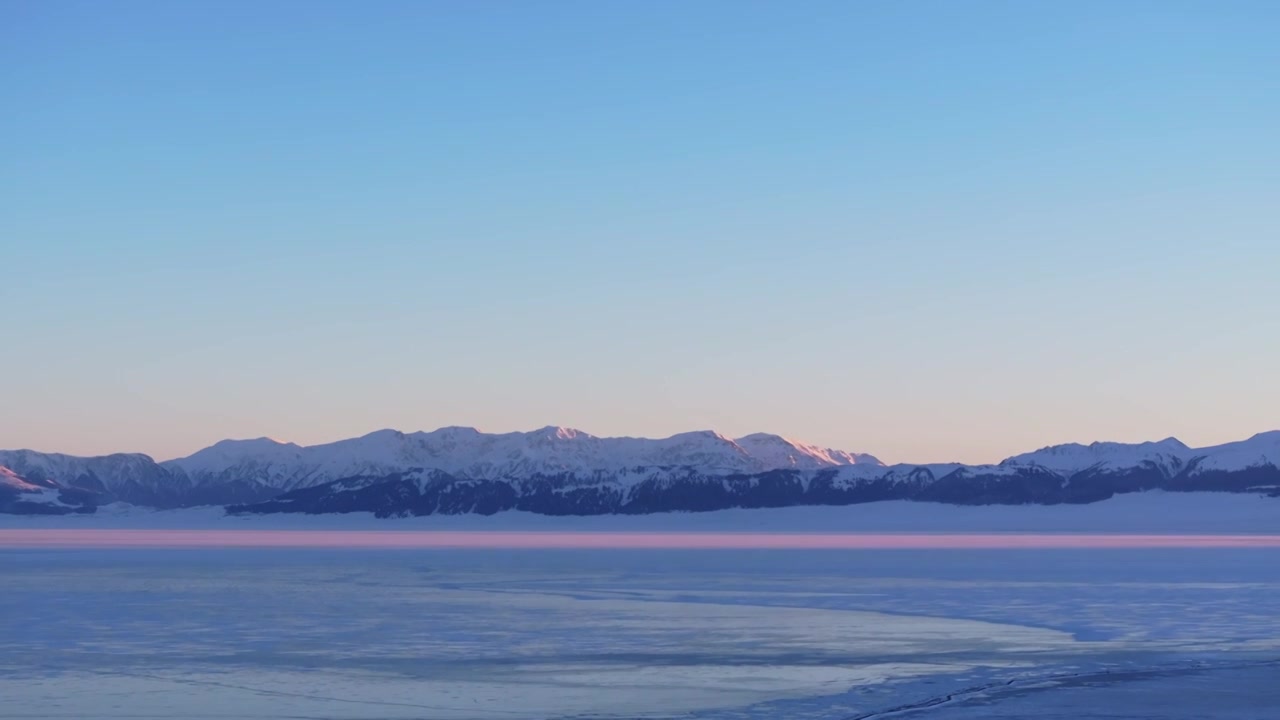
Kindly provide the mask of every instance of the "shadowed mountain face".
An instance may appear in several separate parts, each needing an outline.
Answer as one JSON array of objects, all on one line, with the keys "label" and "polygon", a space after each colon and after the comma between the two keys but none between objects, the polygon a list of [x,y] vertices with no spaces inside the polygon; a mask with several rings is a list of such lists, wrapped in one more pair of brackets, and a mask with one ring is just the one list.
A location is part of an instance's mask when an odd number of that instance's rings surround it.
[{"label": "shadowed mountain face", "polygon": [[1173,439],[1141,444],[1104,443],[1060,445],[1012,457],[997,465],[884,465],[870,455],[831,450],[760,433],[735,440],[710,432],[685,433],[664,439],[600,438],[568,428],[544,428],[533,432],[490,435],[467,428],[446,428],[429,433],[385,431],[326,445],[306,447],[269,440],[225,441],[186,458],[158,464],[146,455],[116,455],[88,458],[20,451],[0,451],[0,512],[25,514],[87,512],[109,501],[159,508],[225,504],[234,513],[310,513],[371,512],[381,516],[492,513],[513,509],[551,515],[630,514],[804,505],[841,505],[901,499],[962,505],[1090,503],[1123,493],[1151,490],[1280,493],[1280,432],[1264,433],[1236,443],[1195,450]]},{"label": "shadowed mountain face", "polygon": [[267,502],[229,506],[227,511],[238,514],[371,512],[380,517],[441,514],[492,514],[510,509],[550,515],[634,514],[808,505],[846,505],[885,500],[911,500],[963,505],[1091,503],[1119,494],[1147,490],[1275,493],[1280,484],[1280,470],[1273,465],[1230,472],[1196,472],[1194,466],[1173,477],[1156,468],[1135,468],[1118,472],[1092,471],[1066,476],[1037,467],[1026,467],[1007,472],[991,472],[962,468],[940,476],[927,466],[880,477],[852,477],[835,469],[812,472],[776,470],[750,475],[704,475],[691,470],[675,476],[660,470],[627,486],[614,482],[586,483],[576,475],[536,476],[520,480],[469,480],[438,471],[412,471],[384,477],[354,478],[286,493]]}]

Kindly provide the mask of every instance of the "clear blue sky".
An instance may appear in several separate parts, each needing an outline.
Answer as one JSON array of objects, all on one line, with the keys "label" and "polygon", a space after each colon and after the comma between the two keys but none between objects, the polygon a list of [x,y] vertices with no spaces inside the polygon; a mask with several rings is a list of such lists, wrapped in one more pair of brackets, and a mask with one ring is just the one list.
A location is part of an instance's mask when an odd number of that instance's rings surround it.
[{"label": "clear blue sky", "polygon": [[657,435],[710,427],[732,435],[762,430],[902,461],[989,461],[1052,442],[1180,438],[1193,445],[1231,440],[1280,425],[1280,7],[1276,2],[637,2],[90,2],[0,0],[0,333],[0,445],[89,454],[128,449],[168,459],[227,437],[270,436],[313,444],[391,426],[410,431],[457,423],[500,432],[560,423],[603,435]]}]

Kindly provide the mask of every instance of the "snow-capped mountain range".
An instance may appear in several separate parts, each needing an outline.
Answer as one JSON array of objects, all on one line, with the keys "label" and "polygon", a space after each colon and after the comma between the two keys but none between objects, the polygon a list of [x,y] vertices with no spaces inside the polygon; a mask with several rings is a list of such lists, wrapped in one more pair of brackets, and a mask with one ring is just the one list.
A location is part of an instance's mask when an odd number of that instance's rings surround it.
[{"label": "snow-capped mountain range", "polygon": [[427,432],[379,431],[357,438],[308,447],[267,439],[223,441],[185,458],[159,463],[140,453],[87,458],[22,450],[0,451],[0,512],[40,513],[89,512],[98,504],[117,501],[158,508],[229,504],[234,512],[317,512],[369,510],[385,515],[522,509],[551,514],[627,513],[811,504],[846,504],[884,499],[914,499],[962,504],[1088,502],[1124,492],[1146,489],[1276,492],[1280,485],[1280,431],[1261,433],[1241,442],[1193,449],[1174,439],[1136,444],[1106,443],[1058,445],[1009,458],[996,465],[927,464],[887,466],[871,455],[824,448],[761,432],[734,439],[709,431],[682,433],[665,439],[603,438],[570,428],[548,427],[529,432],[489,434],[459,426]]},{"label": "snow-capped mountain range", "polygon": [[499,479],[545,474],[615,471],[638,467],[695,467],[712,474],[750,473],[783,468],[807,470],[860,463],[882,464],[874,457],[797,443],[775,435],[757,434],[733,440],[711,431],[682,433],[664,439],[602,438],[571,428],[547,427],[529,432],[487,434],[470,427],[448,427],[429,432],[404,433],[385,429],[361,437],[308,447],[266,439],[221,442],[189,457],[161,464],[173,472],[182,474],[197,485],[249,480],[268,487],[290,490],[352,476],[382,474],[416,468],[441,470],[456,476],[474,479]]}]

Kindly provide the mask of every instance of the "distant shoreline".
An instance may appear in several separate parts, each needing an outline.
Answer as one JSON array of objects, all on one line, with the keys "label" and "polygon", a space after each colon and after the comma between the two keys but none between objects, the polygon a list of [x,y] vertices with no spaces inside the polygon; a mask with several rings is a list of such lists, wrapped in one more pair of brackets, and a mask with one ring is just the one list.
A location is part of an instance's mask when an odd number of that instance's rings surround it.
[{"label": "distant shoreline", "polygon": [[151,510],[123,505],[104,506],[91,515],[29,516],[0,514],[0,528],[28,529],[315,530],[542,532],[620,532],[823,533],[1098,533],[1135,535],[1152,534],[1280,534],[1280,499],[1235,493],[1174,493],[1154,491],[1128,494],[1085,505],[1016,505],[960,506],[908,501],[887,501],[841,506],[803,506],[763,509],[733,509],[699,513],[678,512],[637,515],[550,516],[523,512],[505,512],[492,515],[437,515],[379,519],[368,513],[326,514],[227,515],[221,506],[172,510]]}]

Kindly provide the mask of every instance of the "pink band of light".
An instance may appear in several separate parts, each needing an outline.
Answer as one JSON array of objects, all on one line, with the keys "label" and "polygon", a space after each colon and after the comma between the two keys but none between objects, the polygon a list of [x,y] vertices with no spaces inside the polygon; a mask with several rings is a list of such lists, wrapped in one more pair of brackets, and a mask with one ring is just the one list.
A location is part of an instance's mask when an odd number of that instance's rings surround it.
[{"label": "pink band of light", "polygon": [[42,529],[0,529],[0,547],[19,548],[192,548],[205,547],[356,548],[655,549],[1025,549],[1084,548],[1280,548],[1280,535],[1031,534],[1017,533],[958,534],[896,533],[851,534],[824,533],[620,532],[507,532],[342,530],[216,530]]}]

